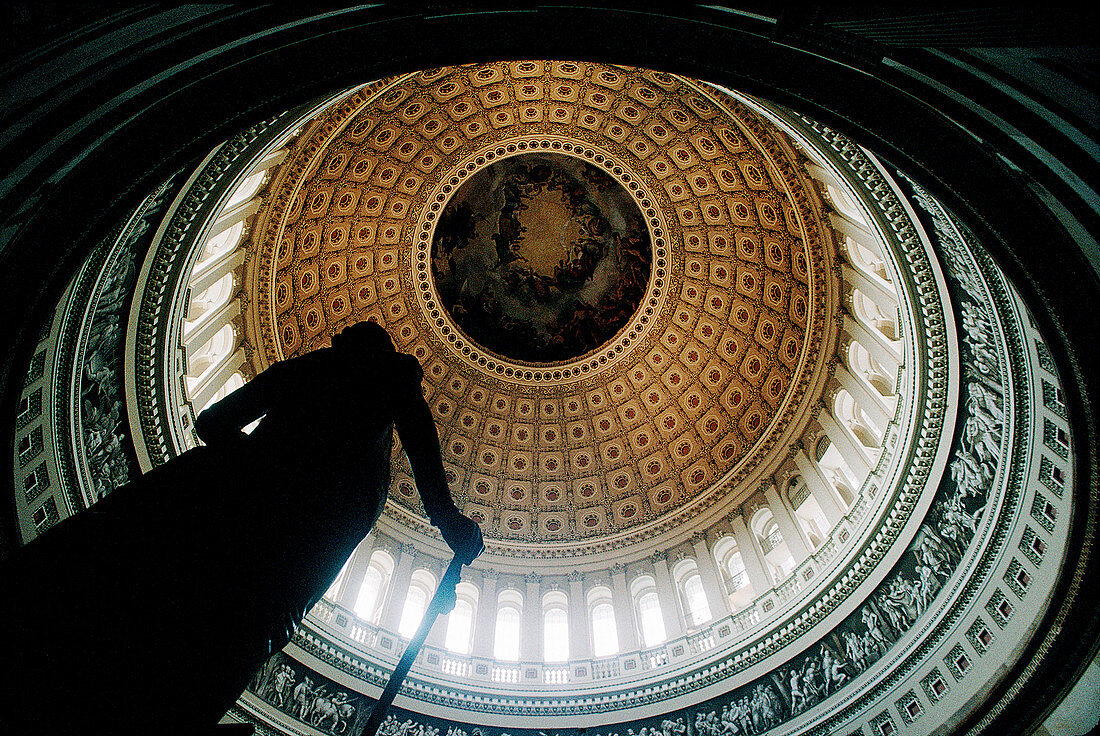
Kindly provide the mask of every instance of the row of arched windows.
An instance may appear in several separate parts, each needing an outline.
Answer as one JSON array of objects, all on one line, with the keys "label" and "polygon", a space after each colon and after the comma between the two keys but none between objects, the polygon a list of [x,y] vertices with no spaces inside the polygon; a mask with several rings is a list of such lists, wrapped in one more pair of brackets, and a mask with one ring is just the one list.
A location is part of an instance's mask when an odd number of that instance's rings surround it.
[{"label": "row of arched windows", "polygon": [[246,221],[259,209],[261,193],[268,182],[271,169],[281,161],[285,153],[285,148],[265,156],[231,193],[212,223],[205,240],[199,247],[188,280],[188,291],[181,332],[181,339],[186,359],[184,378],[187,399],[195,415],[245,384],[243,369],[246,359],[239,332],[232,322],[240,313],[240,305],[236,296],[239,290],[237,271],[246,256],[242,247],[246,234]]},{"label": "row of arched windows", "polygon": [[[403,601],[389,601],[389,596],[400,595],[401,588],[394,579],[395,558],[383,548],[371,552],[356,591],[349,590],[350,559],[326,593],[328,600],[348,602],[357,619],[380,626],[384,616],[397,621],[396,633],[408,639],[414,634],[437,584],[436,575],[423,567],[411,571]],[[620,618],[611,587],[596,584],[583,595],[587,632],[593,657],[609,657],[620,653]],[[493,626],[492,656],[499,661],[520,661],[525,612],[530,603],[520,590],[510,587],[497,592]],[[570,658],[570,605],[576,605],[563,590],[553,589],[542,594],[536,604],[540,606],[543,662],[568,662]],[[665,616],[658,593],[656,578],[644,573],[633,578],[628,589],[640,645],[645,648],[661,645],[668,639]],[[696,560],[685,557],[672,566],[672,576],[683,619],[689,628],[705,626],[714,617]],[[471,654],[480,596],[478,586],[466,581],[458,584],[456,608],[445,618],[444,648],[457,655]],[[733,538],[726,536],[713,549],[725,580],[732,590],[748,586],[741,555]]]}]

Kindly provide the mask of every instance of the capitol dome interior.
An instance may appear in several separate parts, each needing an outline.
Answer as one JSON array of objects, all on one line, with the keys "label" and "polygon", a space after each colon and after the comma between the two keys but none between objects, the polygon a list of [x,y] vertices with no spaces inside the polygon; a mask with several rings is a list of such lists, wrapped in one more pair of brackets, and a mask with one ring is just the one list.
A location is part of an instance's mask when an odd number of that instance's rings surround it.
[{"label": "capitol dome interior", "polygon": [[[345,326],[372,319],[419,362],[453,499],[484,532],[486,551],[462,572],[454,609],[436,621],[379,733],[389,736],[717,736],[721,734],[1084,734],[1100,720],[1096,406],[1100,356],[1090,304],[1100,292],[1096,38],[1071,18],[998,10],[919,13],[600,5],[509,10],[474,3],[453,14],[433,4],[306,9],[215,6],[117,8],[100,17],[22,7],[11,16],[26,32],[4,72],[7,175],[0,193],[0,302],[8,307],[1,386],[10,488],[0,538],[4,556],[133,479],[199,445],[195,417],[274,364],[327,346]],[[250,724],[256,734],[358,736],[432,599],[452,554],[426,515],[400,442],[394,443],[386,508],[287,644],[258,670],[222,722]]]}]

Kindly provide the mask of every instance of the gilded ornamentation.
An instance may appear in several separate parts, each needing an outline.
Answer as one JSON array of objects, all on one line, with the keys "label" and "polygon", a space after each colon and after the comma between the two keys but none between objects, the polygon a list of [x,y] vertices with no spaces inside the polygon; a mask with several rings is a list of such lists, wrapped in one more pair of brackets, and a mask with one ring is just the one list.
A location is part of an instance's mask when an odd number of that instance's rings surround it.
[{"label": "gilded ornamentation", "polygon": [[[686,507],[705,507],[738,488],[738,480],[783,462],[775,444],[794,422],[802,422],[822,379],[823,346],[836,340],[826,329],[828,293],[833,292],[831,239],[822,233],[820,200],[801,171],[801,161],[779,132],[743,105],[688,80],[634,69],[578,63],[567,75],[557,63],[523,62],[448,68],[397,78],[352,96],[303,135],[277,175],[269,208],[258,219],[251,269],[260,299],[257,330],[267,363],[327,344],[333,332],[358,319],[373,318],[387,325],[400,349],[418,356],[425,368],[425,390],[438,424],[455,495],[495,540],[532,540],[561,545],[565,555],[580,541],[634,530],[661,519],[681,524]],[[474,326],[477,309],[491,309],[495,299],[457,299],[463,287],[450,270],[464,268],[452,249],[481,230],[501,241],[487,250],[516,290],[553,299],[554,279],[588,288],[597,281],[597,251],[615,253],[615,267],[637,282],[618,312],[626,319],[597,327],[578,306],[566,321],[531,332],[534,353]],[[584,227],[611,229],[586,250],[525,253],[521,227],[556,227],[579,244],[579,220],[541,188],[521,214],[543,219],[525,224],[511,215],[490,222],[454,219],[471,191],[492,192],[475,182],[527,158],[537,162],[573,161],[575,181],[596,180],[586,206],[636,213],[650,248],[650,266],[624,267],[622,244],[632,238],[622,215],[601,215]],[[402,453],[397,452],[391,500],[417,515],[419,507]],[[557,329],[577,331],[580,356],[551,348]],[[623,195],[612,204],[591,199],[600,188]],[[535,471],[543,482],[537,489],[528,482]]]}]

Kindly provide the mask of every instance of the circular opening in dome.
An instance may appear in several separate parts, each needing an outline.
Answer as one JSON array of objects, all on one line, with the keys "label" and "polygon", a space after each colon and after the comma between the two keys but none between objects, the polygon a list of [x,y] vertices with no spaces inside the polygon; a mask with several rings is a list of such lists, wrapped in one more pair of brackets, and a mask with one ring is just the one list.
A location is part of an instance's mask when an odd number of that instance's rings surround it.
[{"label": "circular opening in dome", "polygon": [[532,363],[551,363],[573,359],[601,347],[626,326],[644,298],[650,273],[652,256],[650,237],[643,215],[627,190],[601,169],[581,159],[557,153],[527,153],[498,160],[470,175],[450,198],[433,232],[432,271],[441,301],[461,332],[484,348],[505,357]]}]

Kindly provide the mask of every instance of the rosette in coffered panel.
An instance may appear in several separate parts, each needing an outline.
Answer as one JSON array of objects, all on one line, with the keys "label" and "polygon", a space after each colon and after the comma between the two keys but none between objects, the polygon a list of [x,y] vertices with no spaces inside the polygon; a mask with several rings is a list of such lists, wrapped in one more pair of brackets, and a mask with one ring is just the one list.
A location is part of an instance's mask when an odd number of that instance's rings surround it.
[{"label": "rosette in coffered panel", "polygon": [[[751,475],[773,470],[783,455],[777,441],[803,425],[823,385],[831,290],[832,241],[823,230],[820,200],[784,135],[738,101],[685,78],[644,70],[573,62],[521,61],[436,69],[396,78],[356,94],[303,135],[286,160],[257,241],[258,320],[273,338],[258,348],[267,363],[327,345],[335,331],[368,317],[385,324],[399,349],[417,356],[424,368],[424,391],[440,431],[445,464],[454,471],[454,491],[493,536],[546,540],[582,539],[643,524],[710,493],[728,493]],[[394,501],[418,509],[395,475]]]}]

